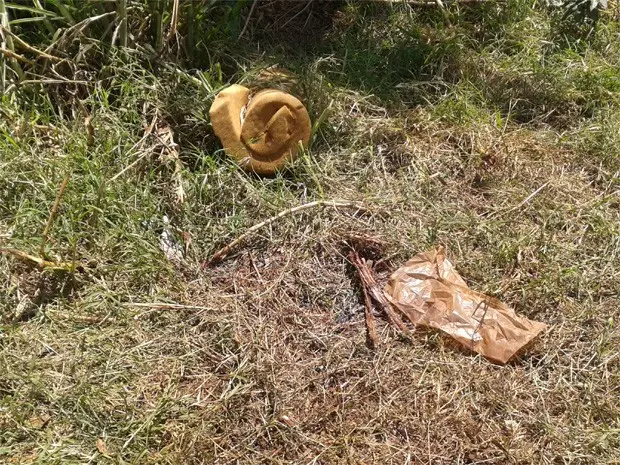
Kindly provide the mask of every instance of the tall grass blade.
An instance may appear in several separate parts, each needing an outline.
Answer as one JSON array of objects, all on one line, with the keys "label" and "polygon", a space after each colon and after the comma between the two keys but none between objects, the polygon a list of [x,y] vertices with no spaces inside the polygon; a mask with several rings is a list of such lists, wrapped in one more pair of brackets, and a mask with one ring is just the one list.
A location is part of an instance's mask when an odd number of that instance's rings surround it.
[{"label": "tall grass blade", "polygon": [[119,30],[119,39],[121,47],[127,47],[128,41],[128,35],[127,12],[127,0],[118,0],[118,8]]},{"label": "tall grass blade", "polygon": [[172,12],[171,17],[170,28],[167,36],[167,40],[170,40],[177,33],[177,29],[178,25],[180,7],[179,0],[172,0]]},{"label": "tall grass blade", "polygon": [[[14,44],[11,35],[4,31],[10,32],[10,23],[7,8],[4,0],[0,0],[0,49],[9,51],[14,53]],[[16,59],[12,58],[8,58],[11,67],[17,75],[19,80],[23,80],[24,74],[22,69]],[[4,93],[6,82],[6,59],[4,53],[0,53],[0,58],[2,61],[2,76],[0,84]]]},{"label": "tall grass blade", "polygon": [[[51,26],[51,23],[47,17],[41,16],[34,16],[32,17],[23,18],[15,19],[11,20],[11,25],[15,26],[19,24],[40,23],[47,24],[48,22]],[[52,30],[46,27],[51,35],[55,32],[52,25]],[[64,19],[61,17],[51,18],[55,20],[61,19],[60,20]]]},{"label": "tall grass blade", "polygon": [[[43,23],[49,34],[53,35],[55,33],[56,29],[52,24],[50,20],[45,16],[50,16],[54,18],[54,19],[59,18],[55,13],[49,12],[42,7],[40,0],[33,0],[33,5],[34,3],[35,8],[39,14],[43,14],[42,19],[43,17]],[[48,15],[48,13],[53,13],[53,14]]]},{"label": "tall grass blade", "polygon": [[69,10],[67,6],[63,3],[63,0],[53,0],[55,1],[49,3],[54,5],[69,24],[73,26],[77,23],[76,22]]},{"label": "tall grass blade", "polygon": [[34,0],[34,7],[32,7],[22,4],[10,2],[5,2],[5,8],[8,10],[14,10],[25,11],[46,16],[50,16],[53,17],[58,15],[51,11],[47,10],[43,8],[38,0]]},{"label": "tall grass blade", "polygon": [[159,52],[161,50],[163,43],[163,30],[164,26],[163,22],[164,20],[163,15],[165,8],[165,0],[154,0],[150,3],[152,8],[151,17],[152,30],[153,38],[153,45],[155,50]]}]

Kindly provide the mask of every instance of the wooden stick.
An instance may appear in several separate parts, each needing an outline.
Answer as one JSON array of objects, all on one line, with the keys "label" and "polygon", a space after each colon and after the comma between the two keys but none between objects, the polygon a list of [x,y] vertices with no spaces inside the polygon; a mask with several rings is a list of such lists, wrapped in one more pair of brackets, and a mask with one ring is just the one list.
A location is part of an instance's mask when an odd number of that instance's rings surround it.
[{"label": "wooden stick", "polygon": [[47,240],[47,238],[57,213],[58,208],[66,187],[69,180],[69,175],[66,175],[61,184],[54,203],[51,210],[45,227],[42,235],[42,239],[40,249],[40,253],[41,257],[45,257],[45,247]]},{"label": "wooden stick", "polygon": [[548,185],[549,185],[550,181],[547,181],[533,192],[525,199],[518,205],[514,208],[514,210],[518,210],[522,208],[524,206],[538,194]]},{"label": "wooden stick", "polygon": [[365,304],[365,319],[367,331],[367,338],[369,346],[373,349],[379,344],[378,337],[376,333],[376,327],[374,317],[372,310],[372,303],[366,287],[362,286]]},{"label": "wooden stick", "polygon": [[146,302],[144,303],[125,303],[124,306],[130,308],[145,308],[148,309],[134,316],[134,320],[138,320],[144,316],[161,310],[199,310],[198,316],[205,311],[209,311],[214,309],[208,307],[191,305],[175,304],[160,302]]},{"label": "wooden stick", "polygon": [[221,261],[237,246],[258,230],[273,223],[279,219],[289,215],[320,206],[328,206],[350,208],[356,208],[360,210],[368,210],[359,203],[343,200],[318,200],[285,210],[270,218],[253,226],[234,240],[224,247],[220,249],[206,262],[205,266],[213,265]]},{"label": "wooden stick", "polygon": [[366,287],[364,284],[362,273],[356,264],[361,263],[361,260],[357,252],[351,251],[349,254],[349,258],[356,268],[360,277],[361,285],[363,293],[365,306],[365,315],[367,342],[370,348],[374,349],[378,344],[378,338],[376,332],[376,327],[373,313],[372,312],[372,303]]},{"label": "wooden stick", "polygon": [[393,310],[390,303],[386,298],[383,293],[375,278],[372,270],[365,260],[361,259],[355,251],[349,257],[359,274],[362,285],[367,291],[372,298],[382,309],[385,313],[391,325],[397,328],[407,337],[411,339],[411,332],[399,316]]},{"label": "wooden stick", "polygon": [[291,22],[303,13],[311,6],[313,2],[311,1],[307,1],[306,4],[303,9],[302,9],[284,23],[281,27],[283,28],[285,27]]}]

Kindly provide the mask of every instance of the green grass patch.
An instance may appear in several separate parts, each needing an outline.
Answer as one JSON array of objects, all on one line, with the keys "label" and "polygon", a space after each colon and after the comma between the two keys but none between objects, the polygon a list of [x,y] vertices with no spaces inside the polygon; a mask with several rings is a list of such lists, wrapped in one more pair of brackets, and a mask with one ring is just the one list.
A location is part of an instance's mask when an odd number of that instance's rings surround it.
[{"label": "green grass patch", "polygon": [[[129,48],[122,50],[110,43],[116,27],[116,3],[37,2],[57,16],[64,31],[94,15],[111,14],[51,51],[71,61],[70,68],[57,62],[53,71],[40,59],[26,77],[72,82],[15,84],[9,66],[0,108],[0,246],[72,266],[65,270],[43,269],[7,253],[0,254],[0,462],[32,464],[113,463],[133,464],[258,463],[613,463],[620,443],[617,417],[620,272],[620,83],[619,23],[605,12],[594,28],[578,24],[570,34],[560,12],[538,3],[511,0],[473,5],[449,4],[445,16],[435,5],[283,2],[271,5],[248,2],[182,3],[177,35],[166,41],[172,19],[171,3],[161,13],[148,2],[128,2]],[[502,298],[520,314],[546,322],[551,328],[529,351],[503,368],[456,350],[439,334],[416,331],[413,344],[402,341],[378,318],[381,346],[374,352],[364,346],[363,301],[342,247],[343,235],[368,234],[386,241],[384,276],[416,253],[442,244],[471,288]],[[311,148],[280,173],[265,178],[243,171],[224,154],[210,127],[209,108],[218,90],[230,83],[287,89],[304,100],[315,126]],[[286,216],[259,231],[215,268],[203,266],[214,252],[259,222],[306,202],[342,198],[366,204],[367,212],[325,207]],[[17,23],[13,30],[42,51],[55,41],[43,21]],[[46,241],[42,236],[64,177],[69,179]],[[275,81],[263,78],[269,67],[289,68],[292,76]],[[10,18],[26,18],[34,12],[22,10]],[[32,60],[34,52],[16,49]]]}]

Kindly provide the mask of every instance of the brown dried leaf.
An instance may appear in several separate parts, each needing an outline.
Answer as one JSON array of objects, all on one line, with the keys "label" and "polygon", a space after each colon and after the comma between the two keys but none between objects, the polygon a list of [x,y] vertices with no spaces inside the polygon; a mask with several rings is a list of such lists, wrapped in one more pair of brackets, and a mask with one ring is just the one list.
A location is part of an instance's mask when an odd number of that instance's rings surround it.
[{"label": "brown dried leaf", "polygon": [[109,451],[108,451],[106,446],[102,438],[98,438],[96,442],[96,447],[99,452],[100,453],[104,455],[109,455]]}]

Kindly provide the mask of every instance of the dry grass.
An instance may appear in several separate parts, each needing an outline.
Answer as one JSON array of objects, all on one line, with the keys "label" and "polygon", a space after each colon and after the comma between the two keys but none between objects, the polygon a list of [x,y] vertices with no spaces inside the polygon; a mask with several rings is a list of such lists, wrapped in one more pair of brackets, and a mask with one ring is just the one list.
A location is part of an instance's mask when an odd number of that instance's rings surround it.
[{"label": "dry grass", "polygon": [[[164,71],[157,78],[131,60],[116,69],[116,80],[96,83],[84,103],[93,113],[95,144],[91,148],[81,121],[60,117],[34,97],[4,101],[0,166],[0,244],[35,253],[62,178],[72,174],[46,247],[49,259],[84,261],[85,271],[73,274],[34,270],[6,255],[0,258],[0,463],[49,464],[94,463],[176,464],[239,463],[371,464],[458,463],[618,463],[620,444],[620,330],[620,218],[617,92],[612,86],[620,67],[616,23],[603,24],[596,38],[610,46],[591,45],[583,55],[533,46],[546,39],[522,22],[505,23],[495,42],[470,32],[466,21],[450,31],[403,7],[383,16],[346,8],[327,42],[301,52],[285,48],[268,57],[238,51],[239,66],[256,65],[242,75],[250,79],[262,64],[279,64],[286,57],[301,77],[297,86],[316,119],[331,102],[331,110],[307,157],[297,160],[288,171],[269,179],[244,174],[218,152],[205,115],[219,81],[214,70],[204,73],[212,88]],[[416,252],[442,244],[471,288],[497,296],[525,316],[548,323],[551,329],[524,355],[502,368],[458,349],[437,333],[416,331],[413,343],[404,340],[378,319],[379,346],[373,351],[365,346],[364,305],[355,271],[347,260],[341,239],[351,233],[370,234],[387,242],[381,278]],[[447,47],[428,57],[426,68],[413,75],[398,65],[403,29],[385,38],[386,62],[353,46],[368,30],[354,24],[402,25],[430,30]],[[175,162],[151,153],[113,182],[109,181],[142,154],[128,154],[156,112],[179,141],[185,201],[177,203]],[[366,204],[368,212],[324,208],[287,216],[265,228],[220,265],[202,269],[210,254],[253,225],[291,207],[320,199],[346,199]],[[494,69],[505,77],[519,69],[539,89],[564,89],[553,99],[524,101],[528,86],[505,89],[506,80],[475,81],[473,72]],[[166,213],[177,239],[187,251],[182,263],[168,263],[158,246]],[[591,65],[589,85],[571,84],[585,55]],[[543,53],[553,64],[542,73],[536,64]],[[456,30],[464,46],[456,51],[448,45]],[[364,75],[364,56],[378,67]],[[376,86],[392,85],[384,96]],[[385,65],[394,73],[379,74]]]}]

